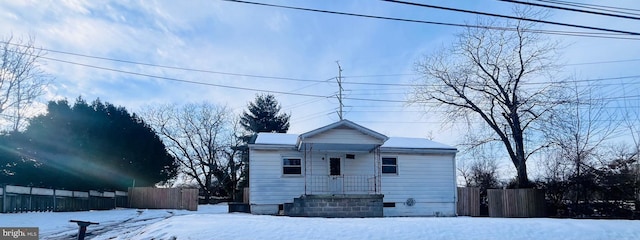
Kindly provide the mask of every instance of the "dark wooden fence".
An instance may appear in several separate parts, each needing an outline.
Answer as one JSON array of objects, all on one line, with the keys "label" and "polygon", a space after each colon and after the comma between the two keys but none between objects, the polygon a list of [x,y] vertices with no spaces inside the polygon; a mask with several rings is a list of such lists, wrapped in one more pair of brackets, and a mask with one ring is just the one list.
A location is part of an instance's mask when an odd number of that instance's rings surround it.
[{"label": "dark wooden fence", "polygon": [[458,197],[457,208],[457,216],[480,216],[480,189],[476,187],[458,187],[457,190]]},{"label": "dark wooden fence", "polygon": [[487,193],[489,208],[489,217],[546,217],[545,202],[545,195],[543,190],[533,189],[488,189]]},{"label": "dark wooden fence", "polygon": [[128,192],[130,207],[133,208],[160,209],[184,209],[193,211],[197,211],[198,203],[198,189],[167,188],[138,187],[134,188],[129,188]]},{"label": "dark wooden fence", "polygon": [[248,204],[249,204],[250,200],[250,188],[243,188],[243,203]]},{"label": "dark wooden fence", "polygon": [[27,212],[38,211],[53,211],[57,212],[74,211],[101,210],[113,209],[119,207],[128,207],[128,202],[127,193],[119,191],[112,192],[108,192],[88,191],[90,192],[51,189],[5,185],[0,188],[0,212],[5,213]]}]

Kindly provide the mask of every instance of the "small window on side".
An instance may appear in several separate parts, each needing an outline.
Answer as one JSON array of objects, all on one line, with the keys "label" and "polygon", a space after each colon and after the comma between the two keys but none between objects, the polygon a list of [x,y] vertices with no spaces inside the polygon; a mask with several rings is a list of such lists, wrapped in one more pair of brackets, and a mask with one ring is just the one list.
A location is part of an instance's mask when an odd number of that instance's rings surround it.
[{"label": "small window on side", "polygon": [[297,158],[283,158],[283,174],[288,175],[301,175],[302,171],[301,170],[301,159]]},{"label": "small window on side", "polygon": [[397,158],[395,157],[383,157],[382,160],[382,173],[389,174],[397,174]]},{"label": "small window on side", "polygon": [[388,208],[396,207],[395,206],[395,202],[384,202],[383,205],[383,207]]}]

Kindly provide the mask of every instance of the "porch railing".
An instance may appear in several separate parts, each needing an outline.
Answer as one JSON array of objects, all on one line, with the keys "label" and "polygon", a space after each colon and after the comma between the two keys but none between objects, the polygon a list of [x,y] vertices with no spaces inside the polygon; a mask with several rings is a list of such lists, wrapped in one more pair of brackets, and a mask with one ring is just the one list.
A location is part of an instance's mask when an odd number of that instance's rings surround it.
[{"label": "porch railing", "polygon": [[323,175],[313,175],[311,176],[307,176],[307,193],[310,194],[372,194],[376,193],[376,178],[372,175],[337,175],[333,176]]}]

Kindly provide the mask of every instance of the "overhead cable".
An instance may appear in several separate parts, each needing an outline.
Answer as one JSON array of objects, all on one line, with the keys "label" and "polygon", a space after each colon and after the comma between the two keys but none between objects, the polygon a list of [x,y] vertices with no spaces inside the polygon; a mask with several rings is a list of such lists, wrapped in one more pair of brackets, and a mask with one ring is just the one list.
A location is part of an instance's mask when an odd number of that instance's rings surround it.
[{"label": "overhead cable", "polygon": [[569,27],[578,28],[608,32],[626,34],[635,36],[640,35],[640,33],[636,32],[626,31],[613,29],[603,28],[581,25],[565,23],[557,22],[535,19],[505,15],[483,12],[468,10],[446,7],[434,5],[403,1],[395,0],[382,0],[382,1],[395,3],[415,6],[445,10],[450,11],[469,13],[474,14],[488,16],[504,18],[518,20],[541,23]]},{"label": "overhead cable", "polygon": [[[220,0],[223,1],[271,7],[288,9],[333,14],[358,17],[377,19],[407,22],[427,24],[447,26],[462,27],[468,28],[489,29],[509,31],[517,31],[517,28],[499,27],[476,25],[451,23],[420,20],[388,17],[353,13],[334,11],[309,8],[295,7],[291,6],[271,4],[247,1],[239,0]],[[528,29],[524,31],[537,33],[566,36],[587,37],[612,39],[635,40],[640,40],[640,38],[629,37],[625,37],[625,35],[633,35],[633,34],[624,33],[624,35],[617,35],[609,33],[587,32],[558,31],[550,30],[542,30]]]},{"label": "overhead cable", "polygon": [[591,14],[607,16],[611,17],[624,18],[636,20],[640,20],[640,17],[636,17],[625,15],[615,14],[600,12],[585,10],[578,9],[565,7],[556,6],[544,4],[540,4],[531,2],[520,1],[516,0],[498,0],[500,1],[520,4],[533,6],[540,7],[555,9],[569,11],[584,13]]}]

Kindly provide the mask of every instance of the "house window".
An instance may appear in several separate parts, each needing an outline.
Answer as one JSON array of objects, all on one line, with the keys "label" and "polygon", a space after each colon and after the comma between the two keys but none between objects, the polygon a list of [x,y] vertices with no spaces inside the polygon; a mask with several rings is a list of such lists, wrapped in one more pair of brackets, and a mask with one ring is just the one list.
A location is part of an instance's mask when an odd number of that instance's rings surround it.
[{"label": "house window", "polygon": [[395,202],[384,202],[383,205],[383,207],[388,208],[392,208],[396,206]]},{"label": "house window", "polygon": [[301,163],[301,159],[299,158],[283,158],[283,174],[296,175],[300,175],[302,172]]},{"label": "house window", "polygon": [[383,157],[382,160],[382,173],[389,174],[397,174],[397,158],[395,157]]}]

